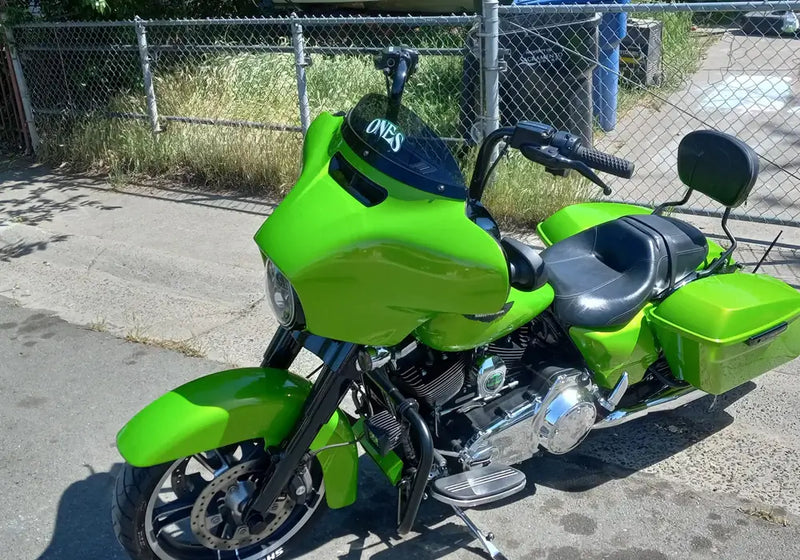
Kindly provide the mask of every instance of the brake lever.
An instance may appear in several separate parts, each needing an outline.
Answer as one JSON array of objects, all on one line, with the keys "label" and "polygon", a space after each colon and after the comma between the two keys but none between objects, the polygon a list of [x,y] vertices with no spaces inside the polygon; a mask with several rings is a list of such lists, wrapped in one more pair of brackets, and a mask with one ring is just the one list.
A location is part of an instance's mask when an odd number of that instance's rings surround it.
[{"label": "brake lever", "polygon": [[611,188],[597,176],[597,174],[583,162],[570,159],[560,153],[557,148],[552,146],[544,147],[533,145],[525,145],[520,148],[520,150],[526,158],[547,168],[549,172],[556,174],[552,171],[569,169],[573,169],[592,182],[601,187],[605,196],[609,196],[612,192]]},{"label": "brake lever", "polygon": [[586,178],[602,188],[604,196],[608,196],[612,194],[612,189],[589,167],[584,162],[573,160],[569,160],[574,164],[573,168]]}]

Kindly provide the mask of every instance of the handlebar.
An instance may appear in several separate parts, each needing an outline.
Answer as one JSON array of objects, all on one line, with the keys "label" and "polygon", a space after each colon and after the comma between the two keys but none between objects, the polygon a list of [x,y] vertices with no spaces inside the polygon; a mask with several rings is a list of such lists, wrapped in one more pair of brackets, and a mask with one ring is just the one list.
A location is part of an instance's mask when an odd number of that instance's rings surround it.
[{"label": "handlebar", "polygon": [[634,163],[593,148],[583,146],[578,137],[544,124],[526,121],[522,121],[514,127],[499,128],[488,135],[481,146],[468,193],[472,199],[480,200],[493,168],[491,160],[497,146],[501,141],[506,140],[509,147],[517,149],[527,158],[543,165],[553,174],[563,174],[566,169],[574,169],[588,179],[602,187],[606,195],[611,194],[611,190],[591,169],[607,173],[624,178],[630,178],[634,171]]},{"label": "handlebar", "polygon": [[583,162],[590,168],[624,178],[631,178],[634,171],[634,163],[593,148],[584,147],[579,145],[574,150],[574,158]]},{"label": "handlebar", "polygon": [[481,198],[490,174],[490,166],[495,147],[503,140],[511,136],[514,133],[515,127],[503,127],[495,130],[488,135],[481,144],[469,188],[469,197],[475,200],[480,200]]}]

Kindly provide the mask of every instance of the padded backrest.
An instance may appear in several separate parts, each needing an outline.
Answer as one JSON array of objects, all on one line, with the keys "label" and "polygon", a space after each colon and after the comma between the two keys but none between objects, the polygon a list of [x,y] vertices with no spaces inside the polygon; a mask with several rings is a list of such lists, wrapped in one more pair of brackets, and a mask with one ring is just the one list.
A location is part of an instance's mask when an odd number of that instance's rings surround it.
[{"label": "padded backrest", "polygon": [[682,182],[692,189],[703,193],[727,207],[738,207],[746,200],[756,180],[759,170],[758,157],[748,145],[733,136],[715,130],[702,130],[689,133],[681,140],[678,150],[678,173]]}]

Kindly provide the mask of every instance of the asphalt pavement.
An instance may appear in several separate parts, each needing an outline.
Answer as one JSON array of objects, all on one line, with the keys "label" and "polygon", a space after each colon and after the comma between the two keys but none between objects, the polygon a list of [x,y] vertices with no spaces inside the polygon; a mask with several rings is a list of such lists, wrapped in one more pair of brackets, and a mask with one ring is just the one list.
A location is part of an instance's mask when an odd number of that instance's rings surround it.
[{"label": "asphalt pavement", "polygon": [[[0,541],[6,558],[50,560],[124,560],[126,556],[114,539],[109,515],[113,482],[121,461],[114,444],[115,431],[138,409],[170,387],[221,368],[221,364],[131,342],[64,322],[49,312],[26,308],[0,297],[0,450],[0,479],[4,485],[0,511]],[[688,474],[685,481],[616,466],[581,452],[558,458],[534,458],[520,465],[529,478],[525,492],[495,507],[483,507],[469,513],[479,526],[496,534],[495,543],[513,560],[541,558],[551,560],[659,560],[685,558],[796,559],[800,553],[798,518],[773,505],[737,498],[728,492],[700,490],[692,479],[699,474]],[[358,559],[403,560],[411,558],[481,559],[481,551],[464,526],[443,504],[426,501],[414,531],[403,540],[394,535],[394,491],[363,455],[358,502],[346,509],[326,512],[306,535],[296,557],[311,559]],[[668,427],[661,441],[627,442],[624,447],[641,447],[638,461],[656,461],[673,448]],[[697,420],[700,410],[679,416],[672,414],[641,421],[657,434],[661,425],[684,430],[689,418]],[[595,437],[588,445],[610,445],[632,436],[621,432],[611,438]],[[725,423],[724,413],[715,413],[713,423]]]}]

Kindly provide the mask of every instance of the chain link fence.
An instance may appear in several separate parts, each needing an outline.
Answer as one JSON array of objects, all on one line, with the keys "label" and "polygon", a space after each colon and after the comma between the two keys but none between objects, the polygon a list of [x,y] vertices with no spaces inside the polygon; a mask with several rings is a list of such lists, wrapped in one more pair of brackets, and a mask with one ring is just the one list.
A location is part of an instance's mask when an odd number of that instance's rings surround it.
[{"label": "chain link fence", "polygon": [[465,137],[460,112],[465,43],[469,33],[478,21],[475,16],[443,17],[276,18],[47,24],[27,24],[13,28],[13,38],[30,92],[29,99],[40,139],[39,151],[45,158],[66,160],[88,165],[100,159],[102,164],[151,175],[180,168],[193,179],[226,186],[285,189],[297,177],[302,133],[319,112],[348,110],[366,93],[385,91],[384,77],[374,68],[373,56],[388,46],[402,44],[418,49],[423,60],[405,99],[456,149]]},{"label": "chain link fence", "polygon": [[[761,168],[759,180],[746,205],[732,214],[748,220],[800,224],[800,42],[797,16],[790,9],[800,10],[800,4],[716,4],[643,4],[591,6],[542,5],[501,7],[498,35],[503,70],[499,80],[499,112],[502,125],[526,119],[549,123],[580,136],[584,142],[635,162],[638,169],[632,181],[606,176],[616,199],[648,204],[681,199],[685,188],[677,178],[676,163],[677,144],[687,132],[710,127],[740,137],[759,153]],[[698,194],[680,211],[719,214],[722,210],[717,203]]]},{"label": "chain link fence", "polygon": [[[387,46],[403,44],[419,49],[421,63],[403,100],[444,137],[467,166],[469,149],[491,128],[525,119],[549,123],[579,135],[585,143],[634,161],[638,170],[632,181],[608,177],[615,199],[646,204],[679,198],[682,190],[675,168],[676,146],[685,133],[700,128],[714,128],[734,134],[750,144],[761,156],[762,175],[747,205],[735,211],[740,218],[800,225],[800,102],[800,45],[793,10],[800,10],[800,3],[716,4],[622,4],[498,6],[496,0],[487,0],[481,16],[280,18],[22,24],[9,35],[24,76],[21,92],[32,115],[42,157],[151,175],[180,173],[214,185],[286,189],[297,175],[302,132],[319,112],[348,110],[365,94],[384,91],[383,77],[374,69],[372,57]],[[722,209],[698,194],[684,210],[716,214]]]}]

